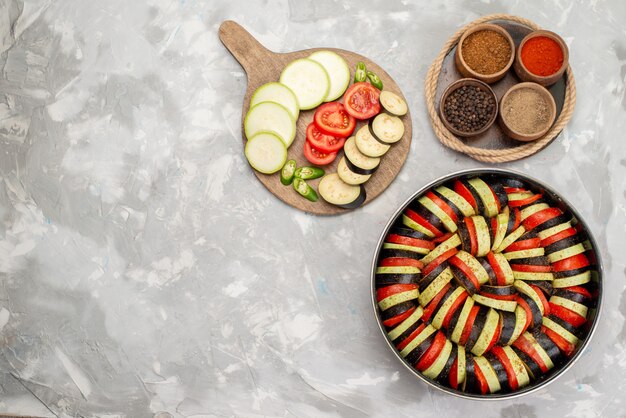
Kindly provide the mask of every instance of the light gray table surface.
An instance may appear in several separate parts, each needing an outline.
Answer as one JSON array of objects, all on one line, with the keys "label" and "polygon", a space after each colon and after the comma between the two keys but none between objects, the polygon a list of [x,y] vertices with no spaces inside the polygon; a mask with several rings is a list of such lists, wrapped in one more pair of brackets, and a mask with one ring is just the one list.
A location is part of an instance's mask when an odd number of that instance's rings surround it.
[{"label": "light gray table surface", "polygon": [[[425,2],[366,0],[360,2],[275,0],[261,2],[180,0],[0,0],[0,412],[35,416],[136,417],[317,416],[626,417],[625,235],[626,119],[626,1],[465,1]],[[569,45],[578,90],[574,118],[556,141],[535,156],[499,167],[515,169],[546,182],[572,202],[595,233],[605,268],[605,304],[596,336],[577,364],[548,388],[519,399],[490,403],[461,400],[431,389],[403,368],[387,347],[377,327],[370,302],[370,263],[379,235],[392,213],[413,191],[440,176],[460,169],[487,166],[443,147],[434,136],[426,113],[423,82],[428,67],[448,37],[464,24],[490,12],[521,15],[561,34]],[[341,216],[321,217],[304,214],[280,202],[256,180],[242,153],[241,108],[247,77],[217,38],[219,24],[226,19],[237,20],[270,49],[283,52],[314,47],[337,47],[361,53],[384,66],[405,92],[412,112],[413,140],[407,161],[398,177],[380,197],[367,206]]]}]

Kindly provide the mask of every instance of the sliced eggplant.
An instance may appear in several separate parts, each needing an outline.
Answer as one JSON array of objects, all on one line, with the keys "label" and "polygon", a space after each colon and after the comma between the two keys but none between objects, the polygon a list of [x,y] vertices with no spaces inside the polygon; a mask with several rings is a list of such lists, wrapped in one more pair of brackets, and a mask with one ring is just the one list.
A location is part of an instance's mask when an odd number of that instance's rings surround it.
[{"label": "sliced eggplant", "polygon": [[322,178],[318,186],[319,193],[324,200],[339,207],[347,209],[353,209],[362,205],[366,198],[365,188],[361,185],[360,186],[350,185],[342,181],[336,173],[331,173]]},{"label": "sliced eggplant", "polygon": [[419,321],[423,313],[423,309],[421,307],[417,307],[415,311],[407,318],[388,332],[388,336],[391,341],[396,345],[407,338],[420,326],[421,322]]},{"label": "sliced eggplant", "polygon": [[355,142],[358,149],[361,153],[369,157],[376,158],[381,157],[390,149],[390,145],[384,144],[379,141],[371,135],[370,129],[366,126],[362,126],[357,132],[355,138]]},{"label": "sliced eggplant", "polygon": [[484,327],[487,318],[487,314],[490,312],[490,308],[480,306],[479,310],[474,322],[469,336],[465,344],[466,350],[471,351],[478,339]]},{"label": "sliced eggplant", "polygon": [[403,122],[399,117],[384,112],[371,119],[368,125],[368,128],[372,136],[377,140],[383,144],[393,144],[401,140],[404,135],[405,130]]},{"label": "sliced eggplant", "polygon": [[365,175],[373,174],[378,168],[380,164],[380,158],[373,158],[365,155],[359,151],[356,145],[356,141],[354,137],[350,137],[344,144],[344,154],[346,159],[346,163],[349,169],[355,173]]},{"label": "sliced eggplant", "polygon": [[499,339],[497,343],[499,345],[508,345],[515,330],[516,320],[516,314],[513,312],[500,312],[501,320],[501,331]]},{"label": "sliced eggplant", "polygon": [[342,157],[339,162],[337,168],[337,174],[342,181],[349,185],[359,185],[364,183],[368,181],[371,177],[371,175],[366,175],[358,174],[352,171],[347,165],[345,157]]}]

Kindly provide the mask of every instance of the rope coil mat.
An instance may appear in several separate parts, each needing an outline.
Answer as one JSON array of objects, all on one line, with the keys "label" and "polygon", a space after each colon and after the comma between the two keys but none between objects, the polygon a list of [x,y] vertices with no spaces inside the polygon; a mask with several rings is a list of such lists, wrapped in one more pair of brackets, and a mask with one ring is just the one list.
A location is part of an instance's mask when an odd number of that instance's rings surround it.
[{"label": "rope coil mat", "polygon": [[485,149],[466,145],[445,127],[439,116],[435,102],[435,98],[439,76],[444,60],[448,54],[457,44],[464,32],[480,24],[495,20],[509,20],[529,27],[534,30],[542,29],[538,25],[528,19],[506,14],[492,14],[480,18],[471,22],[460,29],[446,42],[441,51],[430,67],[425,80],[425,94],[428,112],[434,132],[441,143],[454,150],[464,153],[477,160],[492,163],[500,163],[518,160],[534,154],[549,144],[552,140],[556,138],[572,117],[576,100],[576,88],[571,66],[567,67],[565,74],[565,96],[562,111],[550,130],[541,139],[508,149]]}]

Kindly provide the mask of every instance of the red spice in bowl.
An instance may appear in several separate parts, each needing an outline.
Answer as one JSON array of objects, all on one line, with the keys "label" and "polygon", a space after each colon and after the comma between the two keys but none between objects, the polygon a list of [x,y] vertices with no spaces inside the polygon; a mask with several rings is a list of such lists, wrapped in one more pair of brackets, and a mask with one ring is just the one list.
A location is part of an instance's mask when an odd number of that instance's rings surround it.
[{"label": "red spice in bowl", "polygon": [[560,45],[554,40],[545,36],[538,36],[528,40],[523,46],[521,52],[521,57],[523,64],[527,70],[536,75],[541,76],[549,76],[557,72],[563,64],[564,59],[564,55]]}]

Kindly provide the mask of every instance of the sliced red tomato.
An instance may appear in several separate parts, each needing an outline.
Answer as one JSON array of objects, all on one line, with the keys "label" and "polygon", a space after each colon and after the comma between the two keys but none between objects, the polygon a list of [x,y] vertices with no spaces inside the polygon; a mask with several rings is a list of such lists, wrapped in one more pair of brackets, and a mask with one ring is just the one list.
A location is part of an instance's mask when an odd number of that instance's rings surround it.
[{"label": "sliced red tomato", "polygon": [[517,208],[512,208],[512,215],[514,215],[515,219],[515,221],[512,229],[513,231],[517,229],[520,226],[521,222],[521,211]]},{"label": "sliced red tomato", "polygon": [[572,355],[575,350],[575,345],[570,343],[559,334],[544,326],[542,326],[541,329],[544,334],[551,339],[564,354],[569,357]]},{"label": "sliced red tomato", "polygon": [[493,270],[496,276],[496,281],[498,285],[506,285],[506,278],[503,270],[495,257],[494,253],[490,251],[487,255],[487,259]]},{"label": "sliced red tomato", "polygon": [[442,322],[442,326],[447,329],[452,318],[454,314],[461,306],[465,301],[469,295],[467,292],[462,292],[452,304],[448,312],[444,318]]},{"label": "sliced red tomato", "polygon": [[459,340],[459,344],[464,346],[471,333],[472,329],[474,323],[480,308],[477,304],[472,307],[468,316],[467,321],[462,332],[461,336]]},{"label": "sliced red tomato", "polygon": [[470,217],[463,218],[468,230],[468,234],[470,239],[470,253],[475,256],[478,250],[477,234],[475,226],[472,218],[471,217]]},{"label": "sliced red tomato", "polygon": [[518,200],[513,200],[515,201],[509,200],[509,202],[508,203],[510,207],[516,207],[525,206],[538,200],[542,198],[542,194],[537,194],[530,197],[524,199]]},{"label": "sliced red tomato", "polygon": [[551,272],[551,268],[548,264],[548,266],[536,265],[514,264],[510,264],[511,268],[513,271],[522,272],[527,272],[544,273]]},{"label": "sliced red tomato", "polygon": [[508,380],[510,386],[512,390],[517,390],[519,384],[512,364],[502,347],[498,346],[494,346],[490,351],[496,356],[503,366],[507,375]]},{"label": "sliced red tomato", "polygon": [[565,289],[567,290],[578,293],[588,299],[592,299],[592,295],[586,288],[579,286],[571,286]]},{"label": "sliced red tomato", "polygon": [[541,241],[542,246],[546,247],[547,246],[556,242],[574,235],[577,233],[576,229],[572,227],[564,230],[560,232],[546,238]]},{"label": "sliced red tomato", "polygon": [[481,394],[486,394],[489,390],[488,382],[487,381],[483,373],[475,359],[471,360],[474,361],[474,371],[479,388]]},{"label": "sliced red tomato", "polygon": [[384,241],[397,244],[405,245],[433,250],[435,247],[435,243],[427,240],[418,239],[395,234],[389,234]]},{"label": "sliced red tomato", "polygon": [[526,335],[521,335],[512,345],[520,350],[526,354],[534,361],[538,364],[542,372],[546,373],[549,369],[535,348],[532,344],[525,336]]},{"label": "sliced red tomato", "polygon": [[426,196],[431,200],[451,218],[454,223],[458,223],[458,218],[456,214],[450,206],[443,200],[436,195],[432,191],[427,191]]},{"label": "sliced red tomato", "polygon": [[528,232],[537,226],[542,224],[554,218],[563,214],[563,212],[559,209],[554,207],[550,207],[539,211],[531,215],[523,221],[523,225]]},{"label": "sliced red tomato", "polygon": [[517,241],[508,246],[505,250],[507,252],[519,251],[537,248],[541,247],[541,239],[539,238],[524,239],[526,240]]},{"label": "sliced red tomato", "polygon": [[517,299],[517,295],[516,294],[510,295],[500,295],[484,292],[479,292],[479,294],[485,297],[486,297],[499,300],[506,300],[513,301]]},{"label": "sliced red tomato", "polygon": [[462,197],[475,209],[477,209],[477,205],[475,200],[473,196],[466,186],[458,180],[456,180],[454,184],[454,191]]},{"label": "sliced red tomato", "polygon": [[444,287],[428,304],[424,309],[421,319],[422,321],[427,322],[430,318],[441,300],[446,293],[451,287],[450,283],[447,283]]},{"label": "sliced red tomato", "polygon": [[424,371],[433,364],[436,359],[443,349],[446,342],[446,337],[444,333],[438,330],[437,333],[432,343],[419,360],[415,367],[420,371]]},{"label": "sliced red tomato", "polygon": [[380,107],[379,98],[380,92],[377,88],[366,82],[358,82],[349,87],[344,96],[344,102],[345,110],[353,117],[360,120],[368,119],[376,115],[380,112]]},{"label": "sliced red tomato", "polygon": [[384,287],[377,290],[377,301],[379,302],[384,299],[395,294],[416,290],[418,286],[415,284],[396,284]]},{"label": "sliced red tomato", "polygon": [[535,292],[538,296],[543,306],[544,310],[543,316],[548,316],[550,313],[550,306],[543,292],[540,288],[535,285],[530,284],[530,286]]},{"label": "sliced red tomato", "polygon": [[312,147],[310,142],[307,140],[304,145],[304,155],[307,160],[311,163],[318,166],[328,165],[334,161],[337,155],[337,152],[328,153],[324,153]]},{"label": "sliced red tomato", "polygon": [[586,318],[571,310],[560,305],[549,302],[550,310],[551,314],[567,322],[575,327],[579,327],[586,323]]},{"label": "sliced red tomato", "polygon": [[428,230],[437,237],[444,235],[444,233],[439,230],[418,214],[410,209],[407,209],[405,213],[406,216]]},{"label": "sliced red tomato", "polygon": [[453,236],[453,233],[447,233],[441,236],[437,237],[436,237],[432,239],[432,242],[436,243],[440,243],[445,241],[449,238]]},{"label": "sliced red tomato", "polygon": [[476,289],[480,289],[480,284],[473,270],[463,261],[457,257],[452,257],[449,262],[453,265],[460,269],[467,277],[472,283]]},{"label": "sliced red tomato", "polygon": [[413,339],[419,335],[426,326],[426,324],[422,323],[407,337],[401,342],[397,345],[397,349],[400,351],[404,349]]},{"label": "sliced red tomato", "polygon": [[523,188],[509,187],[504,187],[505,192],[508,194],[516,193],[520,193],[529,192],[529,191]]},{"label": "sliced red tomato", "polygon": [[355,128],[356,124],[355,118],[347,112],[343,104],[336,102],[329,102],[318,107],[314,115],[314,123],[321,132],[328,135],[345,138],[351,135]]},{"label": "sliced red tomato", "polygon": [[559,272],[573,270],[582,268],[587,266],[590,264],[588,258],[582,253],[556,262],[552,264],[552,270],[555,272]]},{"label": "sliced red tomato", "polygon": [[458,389],[458,356],[457,357],[454,361],[451,367],[449,375],[449,380],[450,386],[454,389]]},{"label": "sliced red tomato", "polygon": [[315,123],[310,123],[307,128],[306,133],[306,138],[313,148],[323,153],[332,153],[341,150],[345,142],[345,138],[338,137],[321,132]]},{"label": "sliced red tomato", "polygon": [[422,271],[422,276],[425,277],[445,261],[456,254],[459,251],[455,248],[451,248],[451,249],[445,252],[433,260],[428,264],[426,266]]},{"label": "sliced red tomato", "polygon": [[416,307],[411,307],[405,312],[383,321],[383,325],[387,327],[390,327],[400,323],[409,317],[415,311]]},{"label": "sliced red tomato", "polygon": [[409,258],[403,257],[391,257],[380,260],[379,267],[404,266],[412,266],[421,269],[425,266],[423,264],[421,261]]}]

